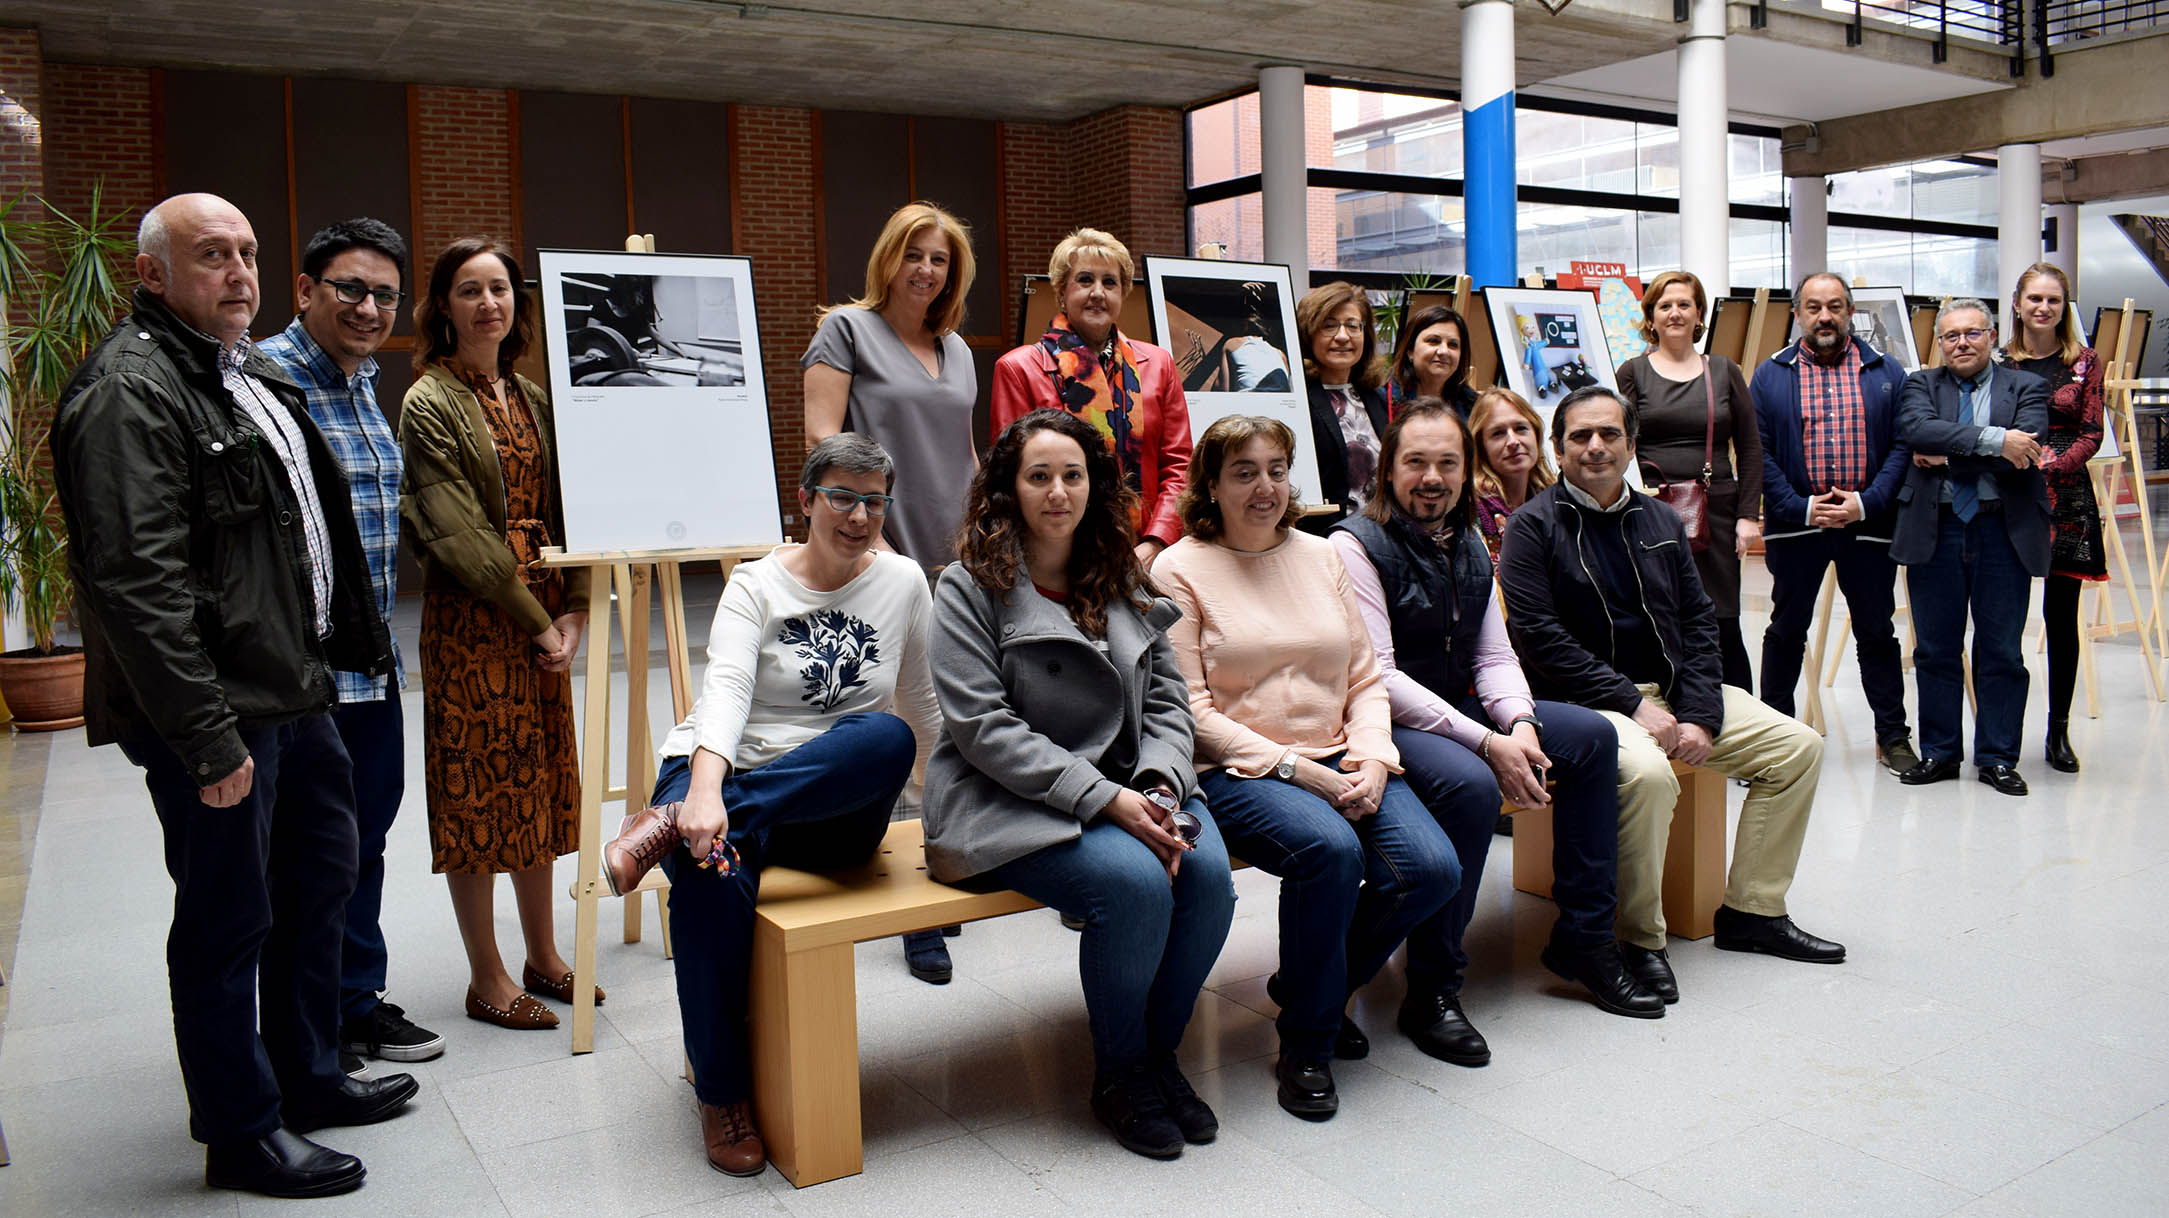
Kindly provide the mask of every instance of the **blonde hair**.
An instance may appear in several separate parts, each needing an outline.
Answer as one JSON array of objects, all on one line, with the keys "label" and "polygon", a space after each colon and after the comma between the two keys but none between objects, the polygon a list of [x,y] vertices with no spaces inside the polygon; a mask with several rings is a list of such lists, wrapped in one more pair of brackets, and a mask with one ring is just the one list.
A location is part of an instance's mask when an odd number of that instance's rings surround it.
[{"label": "blonde hair", "polygon": [[2061,268],[2047,262],[2036,262],[2021,273],[2011,295],[2014,325],[2011,338],[2004,350],[2014,360],[2026,358],[2028,354],[2024,346],[2025,327],[2018,314],[2020,299],[2029,280],[2039,277],[2054,278],[2063,293],[2063,310],[2056,330],[2059,343],[2057,358],[2067,366],[2075,363],[2086,344],[2080,332],[2076,315],[2077,306],[2068,277]]},{"label": "blonde hair", "polygon": [[[976,268],[968,226],[960,219],[930,202],[913,202],[893,212],[877,238],[868,259],[864,294],[847,305],[879,312],[886,308],[891,288],[912,239],[931,226],[939,229],[950,245],[950,264],[945,285],[929,306],[925,324],[936,336],[956,331],[963,321],[966,297],[974,279]],[[821,318],[834,311],[832,307],[820,311]]]},{"label": "blonde hair", "polygon": [[1705,333],[1708,314],[1707,294],[1698,277],[1686,270],[1674,270],[1660,273],[1646,286],[1641,302],[1643,321],[1639,329],[1640,337],[1652,348],[1659,344],[1654,325],[1656,307],[1665,291],[1676,284],[1685,284],[1689,287],[1698,313],[1703,320],[1697,322],[1692,337],[1694,341],[1699,341]]},{"label": "blonde hair", "polygon": [[1094,228],[1083,227],[1074,230],[1055,246],[1050,258],[1048,275],[1058,289],[1068,278],[1078,261],[1088,258],[1099,258],[1115,266],[1125,292],[1133,285],[1136,264],[1127,248],[1111,234]]},{"label": "blonde hair", "polygon": [[1530,425],[1535,461],[1528,475],[1527,496],[1554,484],[1557,478],[1548,466],[1545,452],[1543,423],[1535,410],[1523,397],[1508,388],[1494,387],[1485,390],[1478,395],[1468,419],[1469,431],[1473,438],[1468,462],[1473,472],[1472,481],[1475,493],[1504,499],[1503,486],[1496,471],[1490,467],[1483,436],[1496,414],[1512,409]]}]

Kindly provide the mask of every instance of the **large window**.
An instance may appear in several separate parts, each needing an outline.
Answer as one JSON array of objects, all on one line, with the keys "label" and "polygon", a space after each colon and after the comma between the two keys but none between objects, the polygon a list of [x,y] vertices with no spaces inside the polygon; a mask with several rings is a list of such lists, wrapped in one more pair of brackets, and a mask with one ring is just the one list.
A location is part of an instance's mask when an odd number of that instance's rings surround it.
[{"label": "large window", "polygon": [[[1315,79],[1307,88],[1306,160],[1310,169],[1310,262],[1315,271],[1452,275],[1467,269],[1462,113],[1452,96],[1402,93]],[[1678,130],[1667,115],[1522,96],[1515,111],[1519,273],[1555,275],[1577,260],[1620,262],[1644,277],[1680,266]],[[1988,291],[1981,269],[1992,279],[1997,201],[1994,164],[1956,158],[1832,178],[1830,262],[1844,272],[1926,293]],[[1189,115],[1189,174],[1193,251],[1232,258],[1262,259],[1258,100],[1253,92],[1198,108]],[[1790,282],[1786,186],[1776,130],[1735,124],[1729,140],[1731,288],[1786,287]]]}]

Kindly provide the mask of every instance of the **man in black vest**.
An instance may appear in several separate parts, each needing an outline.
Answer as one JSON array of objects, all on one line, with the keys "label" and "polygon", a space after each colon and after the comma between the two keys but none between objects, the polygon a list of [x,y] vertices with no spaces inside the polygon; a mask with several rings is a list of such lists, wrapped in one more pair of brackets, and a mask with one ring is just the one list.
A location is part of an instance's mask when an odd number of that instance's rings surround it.
[{"label": "man in black vest", "polygon": [[[1409,935],[1408,989],[1399,1025],[1424,1052],[1456,1064],[1482,1065],[1489,1051],[1461,1010],[1458,993],[1467,958],[1462,946],[1501,797],[1521,807],[1553,804],[1555,896],[1561,912],[1541,959],[1553,972],[1586,986],[1599,1008],[1636,1019],[1662,1017],[1665,1000],[1627,973],[1614,934],[1618,734],[1600,714],[1570,704],[1534,701],[1516,660],[1495,597],[1493,569],[1466,491],[1472,440],[1465,422],[1439,398],[1416,398],[1386,428],[1368,505],[1332,533],[1381,662],[1405,779],[1439,821],[1460,858],[1463,880],[1452,900]],[[1547,769],[1557,781],[1557,802],[1543,788]]]},{"label": "man in black vest", "polygon": [[1563,481],[1531,498],[1509,519],[1501,553],[1501,586],[1515,647],[1537,691],[1600,711],[1616,728],[1620,743],[1620,933],[1630,946],[1629,966],[1648,983],[1657,972],[1670,979],[1660,881],[1678,783],[1670,764],[1675,760],[1748,780],[1724,900],[1714,916],[1716,947],[1818,963],[1840,963],[1845,948],[1802,931],[1787,917],[1785,904],[1819,781],[1823,747],[1817,733],[1764,705],[1745,690],[1722,684],[1715,611],[1699,581],[1684,528],[1670,508],[1627,485],[1638,428],[1638,412],[1607,389],[1591,386],[1567,395],[1550,425]]}]

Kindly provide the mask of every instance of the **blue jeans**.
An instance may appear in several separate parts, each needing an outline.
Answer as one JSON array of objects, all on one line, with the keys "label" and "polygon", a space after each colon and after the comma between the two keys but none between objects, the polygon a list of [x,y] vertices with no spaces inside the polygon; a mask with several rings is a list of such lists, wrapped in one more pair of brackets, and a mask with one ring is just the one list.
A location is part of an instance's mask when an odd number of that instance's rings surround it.
[{"label": "blue jeans", "polygon": [[340,1002],[342,1020],[354,1020],[374,1010],[388,981],[388,953],[380,923],[386,840],[403,798],[405,774],[401,691],[388,679],[386,696],[376,702],[343,704],[332,709],[332,721],[352,761],[355,811],[359,842],[357,882],[346,907],[346,925],[341,959]]},{"label": "blue jeans", "polygon": [[[1616,730],[1599,714],[1571,704],[1538,701],[1534,712],[1545,725],[1539,743],[1551,762],[1554,890],[1562,936],[1578,946],[1595,947],[1611,940],[1617,908],[1616,873],[1618,822]],[[1418,925],[1408,939],[1409,990],[1458,991],[1468,961],[1462,942],[1473,912],[1502,797],[1489,765],[1470,750],[1443,736],[1396,726],[1394,736],[1409,786],[1437,818],[1457,855],[1463,875],[1461,886],[1438,914]],[[1480,722],[1489,722],[1480,704],[1470,696],[1460,708]]]},{"label": "blue jeans", "polygon": [[2029,611],[2031,580],[2010,543],[2001,513],[1983,511],[1967,524],[1947,506],[1940,511],[1938,545],[1929,561],[1908,568],[1909,597],[1917,638],[1915,657],[1923,758],[1954,763],[1965,759],[1961,719],[1964,702],[1963,650],[1969,609],[1973,626],[1973,677],[1977,704],[1973,756],[1976,766],[2017,764],[2029,679],[2022,652],[2022,638]]},{"label": "blue jeans", "polygon": [[1203,831],[1171,884],[1159,857],[1126,830],[1103,818],[1087,824],[1078,839],[1044,848],[993,869],[986,878],[1085,921],[1079,948],[1079,966],[1097,1070],[1104,1074],[1174,1051],[1179,1045],[1201,989],[1228,933],[1234,902],[1227,851],[1210,813],[1194,797],[1185,807],[1200,820]]},{"label": "blue jeans", "polygon": [[236,805],[218,810],[202,804],[197,776],[160,740],[122,741],[122,752],[142,770],[163,831],[165,865],[176,886],[167,951],[176,1047],[189,1103],[191,1136],[208,1144],[261,1139],[280,1127],[282,1101],[321,1099],[347,1082],[337,1063],[340,945],[345,906],[355,881],[356,837],[350,763],[329,716],[320,712],[272,728],[240,729],[254,768],[251,789]]},{"label": "blue jeans", "polygon": [[[746,1024],[750,955],[760,870],[770,864],[817,871],[857,866],[873,856],[887,830],[890,808],[908,780],[915,755],[913,732],[899,717],[881,713],[844,716],[819,736],[766,765],[734,773],[722,783],[722,799],[729,816],[728,836],[743,864],[728,875],[698,867],[681,843],[661,864],[670,878],[675,973],[687,1056],[693,1066],[695,1094],[706,1104],[727,1105],[749,1098],[751,1079]],[[668,758],[659,772],[652,802],[660,804],[683,798],[691,783],[689,758]]]},{"label": "blue jeans", "polygon": [[[1378,812],[1352,823],[1322,799],[1297,786],[1271,778],[1242,779],[1216,768],[1200,774],[1200,785],[1232,852],[1281,880],[1279,916],[1283,1008],[1277,1020],[1283,1052],[1299,1057],[1326,1058],[1348,996],[1373,977],[1412,929],[1448,902],[1461,882],[1461,870],[1452,847],[1425,806],[1399,777],[1389,777]],[[1338,766],[1338,754],[1321,764]]]}]

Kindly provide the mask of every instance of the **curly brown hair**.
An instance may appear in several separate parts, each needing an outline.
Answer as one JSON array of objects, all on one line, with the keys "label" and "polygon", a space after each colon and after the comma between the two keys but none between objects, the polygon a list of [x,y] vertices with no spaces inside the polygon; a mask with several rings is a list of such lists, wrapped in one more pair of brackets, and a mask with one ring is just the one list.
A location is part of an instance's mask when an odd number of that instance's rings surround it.
[{"label": "curly brown hair", "polygon": [[1131,522],[1140,498],[1124,481],[1106,439],[1088,423],[1064,410],[1038,409],[1012,422],[996,437],[973,479],[955,545],[959,562],[987,592],[1007,593],[1029,576],[1023,574],[1028,527],[1023,520],[1016,491],[1025,444],[1037,433],[1051,430],[1076,442],[1084,455],[1089,491],[1073,537],[1068,571],[1071,583],[1066,605],[1078,627],[1091,637],[1105,636],[1109,606],[1123,599],[1142,611],[1156,594],[1135,552],[1136,538]]},{"label": "curly brown hair", "polygon": [[[1229,455],[1255,438],[1262,438],[1279,447],[1292,464],[1295,454],[1295,436],[1289,427],[1278,420],[1261,416],[1228,415],[1214,422],[1195,443],[1179,508],[1186,534],[1207,541],[1217,541],[1225,530],[1219,507],[1213,500],[1211,488],[1220,475]],[[1302,515],[1301,495],[1291,481],[1287,507],[1278,525],[1283,531],[1291,527]]]},{"label": "curly brown hair", "polygon": [[472,235],[454,239],[435,259],[426,292],[419,295],[413,308],[417,337],[412,361],[417,372],[433,361],[452,359],[458,347],[449,312],[449,299],[456,273],[467,261],[481,254],[494,254],[503,264],[513,287],[514,315],[498,351],[500,371],[509,371],[533,344],[537,334],[536,303],[526,283],[522,267],[507,244],[490,236]]}]

